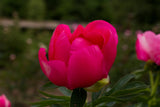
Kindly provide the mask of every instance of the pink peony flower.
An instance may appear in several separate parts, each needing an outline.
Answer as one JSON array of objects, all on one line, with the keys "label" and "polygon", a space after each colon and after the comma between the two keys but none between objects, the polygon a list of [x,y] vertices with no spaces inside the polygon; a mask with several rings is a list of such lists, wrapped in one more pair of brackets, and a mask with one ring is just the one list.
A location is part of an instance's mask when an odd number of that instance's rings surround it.
[{"label": "pink peony flower", "polygon": [[6,97],[5,95],[1,95],[0,98],[0,107],[11,107],[11,103],[10,102]]},{"label": "pink peony flower", "polygon": [[64,86],[70,89],[89,87],[98,81],[102,79],[107,77],[109,71],[115,59],[117,50],[118,38],[116,30],[112,25],[105,21],[101,20],[97,20],[88,24],[85,28],[81,25],[78,26],[76,30],[72,33],[71,33],[69,28],[67,25],[61,24],[56,28],[51,38],[49,46],[49,50],[48,55],[49,59],[46,58],[46,51],[44,48],[40,48],[38,55],[41,68],[44,73],[49,79],[50,81],[59,86]]},{"label": "pink peony flower", "polygon": [[160,34],[157,35],[151,31],[147,31],[141,34],[140,33],[137,35],[136,48],[137,58],[140,60],[146,61],[150,60],[154,61],[157,65],[160,65]]}]

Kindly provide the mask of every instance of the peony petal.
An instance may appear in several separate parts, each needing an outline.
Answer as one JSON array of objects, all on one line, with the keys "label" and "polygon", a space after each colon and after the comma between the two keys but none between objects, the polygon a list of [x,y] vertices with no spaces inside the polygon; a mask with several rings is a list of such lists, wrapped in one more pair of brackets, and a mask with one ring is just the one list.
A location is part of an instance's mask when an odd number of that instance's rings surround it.
[{"label": "peony petal", "polygon": [[[159,45],[158,48],[159,46],[157,53],[155,55],[154,59],[156,64],[159,65],[160,65],[160,34],[159,34],[155,37],[157,38],[155,39],[159,39],[159,44],[157,45]],[[157,40],[157,41],[158,41],[158,40]]]},{"label": "peony petal", "polygon": [[[137,58],[140,60],[147,61],[149,58],[150,60],[150,58],[146,51],[143,47],[144,46],[146,45],[144,45],[145,43],[148,47],[148,45],[145,40],[145,38],[144,40],[141,34],[139,34],[137,35],[136,48]],[[144,43],[143,45],[141,44]]]},{"label": "peony petal", "polygon": [[74,31],[72,35],[70,41],[71,39],[71,42],[77,38],[77,37],[81,37],[83,35],[84,31],[84,27],[82,25],[78,25],[77,29]]},{"label": "peony petal", "polygon": [[105,43],[107,43],[111,34],[113,36],[117,39],[115,39],[117,45],[118,43],[118,38],[116,30],[111,24],[103,20],[97,20],[95,21],[94,21],[88,24],[85,29],[86,32],[93,32],[94,31],[100,33],[102,36],[103,34],[104,42]]},{"label": "peony petal", "polygon": [[93,32],[86,32],[88,33],[84,34],[84,38],[92,43],[92,44],[97,45],[102,49],[104,43],[104,39],[102,35],[99,33],[95,31],[91,31]]},{"label": "peony petal", "polygon": [[0,107],[11,107],[11,103],[10,102],[6,97],[4,94],[0,96]]},{"label": "peony petal", "polygon": [[72,42],[71,49],[71,53],[75,51],[80,50],[82,48],[83,48],[87,47],[91,45],[91,43],[86,40],[82,38],[77,38]]},{"label": "peony petal", "polygon": [[67,86],[67,68],[64,62],[58,60],[48,61],[46,57],[46,53],[44,48],[40,48],[38,55],[40,64],[40,66],[45,75],[49,78],[49,80],[55,84],[55,85],[62,86]]},{"label": "peony petal", "polygon": [[[143,40],[144,38],[147,44],[148,42],[148,45],[145,45],[143,42],[142,44],[145,49],[146,47],[146,49],[146,50],[151,50],[149,49],[148,49],[147,48],[149,48],[151,48],[147,46],[151,45],[149,46],[153,47],[154,46],[155,47],[156,45],[157,47],[160,42],[160,38],[157,37],[159,36],[155,36],[157,35],[153,32],[151,31],[147,31],[143,33]],[[159,44],[159,46],[160,46],[160,45]]]},{"label": "peony petal", "polygon": [[0,96],[0,107],[5,107],[5,102],[4,95]]},{"label": "peony petal", "polygon": [[160,34],[157,34],[156,38],[160,39]]},{"label": "peony petal", "polygon": [[[160,50],[160,40],[159,36],[156,36],[155,33],[154,33],[151,31],[145,31],[147,32],[143,33],[143,35],[138,35],[138,39],[140,44],[142,48],[148,55],[149,56],[148,59],[151,59],[153,61],[158,63],[159,61],[158,62]],[[147,61],[147,59],[145,60],[143,61]]]},{"label": "peony petal", "polygon": [[155,54],[153,59],[156,64],[159,65],[160,65],[160,50],[159,53]]},{"label": "peony petal", "polygon": [[101,51],[98,46],[94,45],[90,46],[86,47],[88,48],[83,48],[75,52],[71,56],[69,61],[68,74],[68,84],[69,84],[68,88],[71,89],[86,87],[93,85],[96,82],[101,79],[102,79],[103,75],[102,71],[103,69],[103,53],[102,55]]},{"label": "peony petal", "polygon": [[152,53],[152,52],[149,51],[155,51],[153,53],[159,51],[160,53],[160,36],[156,36],[156,34],[150,31],[146,31],[143,35],[146,40],[147,44],[148,42],[148,48],[145,44],[144,48],[150,53]]},{"label": "peony petal", "polygon": [[54,56],[55,50],[54,51],[55,47],[55,42],[62,32],[64,32],[67,37],[70,38],[71,36],[71,34],[69,26],[64,24],[59,24],[61,25],[58,25],[53,34],[50,41],[49,48],[48,57],[49,55],[49,60],[54,60]]},{"label": "peony petal", "polygon": [[69,55],[70,51],[70,47],[71,45],[69,41],[67,35],[66,37],[66,33],[62,32],[55,42],[54,51],[55,49],[54,56],[54,60],[60,60],[66,63],[67,66],[68,63]]},{"label": "peony petal", "polygon": [[107,43],[102,50],[103,52],[105,64],[105,69],[107,70],[103,70],[106,72],[104,72],[107,76],[108,74],[108,73],[112,66],[115,60],[117,52],[117,47],[116,38],[115,37],[111,35]]}]

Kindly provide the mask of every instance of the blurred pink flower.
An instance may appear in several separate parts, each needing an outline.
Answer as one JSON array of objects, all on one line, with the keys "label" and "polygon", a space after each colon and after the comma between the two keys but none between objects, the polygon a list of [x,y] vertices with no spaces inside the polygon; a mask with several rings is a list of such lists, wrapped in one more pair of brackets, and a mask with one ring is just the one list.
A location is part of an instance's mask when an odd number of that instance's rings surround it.
[{"label": "blurred pink flower", "polygon": [[154,32],[150,31],[146,31],[146,32],[137,35],[136,48],[137,58],[140,60],[146,61],[150,60],[154,61],[157,65],[160,65],[160,34],[156,35]]},{"label": "blurred pink flower", "polygon": [[9,58],[11,59],[9,60],[13,60],[12,61],[16,59],[16,55],[14,54],[10,54]]},{"label": "blurred pink flower", "polygon": [[0,96],[0,107],[11,107],[11,103],[10,102],[6,97],[4,94]]},{"label": "blurred pink flower", "polygon": [[118,38],[116,30],[112,25],[105,21],[101,20],[97,20],[88,24],[85,28],[81,25],[79,25],[72,35],[69,28],[67,25],[61,24],[56,28],[51,38],[49,46],[49,51],[48,53],[49,61],[46,57],[46,52],[44,48],[40,48],[38,55],[41,68],[44,73],[49,79],[50,81],[59,86],[64,86],[70,89],[89,87],[98,81],[104,78],[106,78],[111,67],[114,62],[116,56],[117,50]]},{"label": "blurred pink flower", "polygon": [[125,29],[124,35],[127,37],[131,35],[131,30],[127,29],[126,31]]}]

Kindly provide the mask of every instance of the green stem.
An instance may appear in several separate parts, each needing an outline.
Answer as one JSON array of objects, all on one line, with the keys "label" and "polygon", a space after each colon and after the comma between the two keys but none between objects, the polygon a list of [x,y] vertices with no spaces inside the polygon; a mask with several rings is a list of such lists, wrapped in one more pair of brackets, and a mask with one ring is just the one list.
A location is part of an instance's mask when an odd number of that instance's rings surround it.
[{"label": "green stem", "polygon": [[71,96],[70,107],[83,107],[85,103],[87,96],[87,92],[82,88],[77,88],[75,89],[74,89]]},{"label": "green stem", "polygon": [[153,75],[152,71],[149,71],[149,75],[150,79],[151,91],[150,89],[151,93],[151,95],[150,93],[151,98],[148,102],[148,106],[151,107],[152,107],[153,104],[156,98],[156,93],[158,85],[160,79],[160,75],[159,71],[157,75],[155,80],[154,82]]},{"label": "green stem", "polygon": [[156,77],[156,79],[152,89],[151,96],[155,96],[156,94],[157,89],[160,78],[160,74],[158,73]]},{"label": "green stem", "polygon": [[149,71],[150,82],[151,88],[151,92],[153,90],[154,80],[153,79],[153,75],[152,71]]}]

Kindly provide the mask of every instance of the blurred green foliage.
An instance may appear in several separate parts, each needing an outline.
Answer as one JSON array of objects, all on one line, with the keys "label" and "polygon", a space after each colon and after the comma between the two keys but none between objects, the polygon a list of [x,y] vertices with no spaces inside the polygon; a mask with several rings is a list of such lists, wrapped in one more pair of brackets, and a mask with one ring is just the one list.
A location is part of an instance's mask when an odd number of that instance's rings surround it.
[{"label": "blurred green foliage", "polygon": [[36,20],[40,20],[44,19],[45,11],[45,4],[44,0],[29,0],[27,7],[28,5],[27,9],[28,11],[27,18],[29,19]]},{"label": "blurred green foliage", "polygon": [[160,13],[159,15],[160,7],[160,1],[158,0],[66,0],[28,0],[24,2],[23,0],[17,0],[16,2],[12,0],[1,0],[0,3],[0,16],[3,17],[11,18],[13,13],[13,12],[17,12],[20,18],[21,19],[25,19],[40,20],[44,19],[45,20],[60,20],[76,22],[83,21],[91,21],[97,19],[102,19],[106,20],[115,24],[122,25],[126,28],[136,27],[138,28],[142,28],[144,29],[149,27],[154,24],[160,23]]},{"label": "blurred green foliage", "polygon": [[14,24],[16,25],[12,27],[8,27],[4,28],[0,27],[0,94],[5,93],[11,101],[13,106],[14,104],[15,106],[16,107],[26,107],[23,105],[20,106],[21,102],[23,104],[30,103],[33,99],[34,101],[36,94],[37,96],[38,91],[37,91],[46,80],[48,81],[48,80],[44,75],[40,68],[38,58],[38,50],[41,46],[46,47],[44,46],[48,46],[50,38],[53,32],[37,30],[35,31],[30,29],[28,30],[23,30],[19,28],[17,24]]}]

